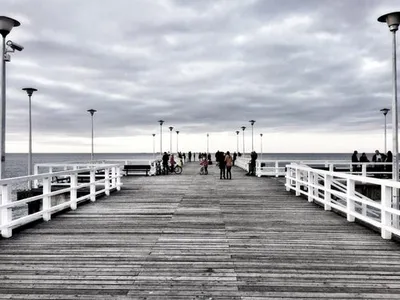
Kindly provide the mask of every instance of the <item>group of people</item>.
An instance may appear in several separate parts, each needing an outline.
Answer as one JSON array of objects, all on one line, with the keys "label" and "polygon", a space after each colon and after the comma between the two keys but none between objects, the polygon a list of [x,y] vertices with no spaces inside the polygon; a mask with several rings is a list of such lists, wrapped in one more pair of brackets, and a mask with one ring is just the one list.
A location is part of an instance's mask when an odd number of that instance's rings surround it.
[{"label": "group of people", "polygon": [[[392,163],[393,161],[393,155],[391,151],[388,151],[387,154],[382,153],[378,150],[377,149],[372,157],[372,162],[377,163]],[[360,158],[358,158],[358,151],[354,151],[352,157],[353,170],[355,171],[359,171],[361,170],[361,166],[356,163],[366,163],[370,162],[365,152],[361,154]],[[383,165],[377,164],[374,168],[376,172],[392,172],[392,166],[391,164]]]},{"label": "group of people", "polygon": [[[220,170],[220,179],[232,179],[231,169],[234,164],[234,159],[231,155],[229,151],[225,153],[218,150],[215,154],[215,158]],[[235,158],[236,160],[236,153],[234,153]]]},{"label": "group of people", "polygon": [[[174,154],[173,154],[165,152],[164,153],[162,157],[162,173],[168,175],[169,172],[173,172],[174,169],[177,162],[176,162]],[[185,154],[180,152],[179,151],[177,155],[178,157],[178,162],[181,166],[182,164],[182,159],[185,159]]]}]

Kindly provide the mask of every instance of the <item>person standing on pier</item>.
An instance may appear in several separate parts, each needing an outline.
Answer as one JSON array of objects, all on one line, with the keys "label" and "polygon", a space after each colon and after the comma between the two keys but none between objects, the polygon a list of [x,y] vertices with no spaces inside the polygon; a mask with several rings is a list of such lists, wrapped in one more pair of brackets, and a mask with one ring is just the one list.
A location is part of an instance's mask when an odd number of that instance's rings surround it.
[{"label": "person standing on pier", "polygon": [[170,158],[170,162],[171,174],[174,170],[175,162],[174,156],[175,155],[171,154]]},{"label": "person standing on pier", "polygon": [[235,152],[234,151],[233,158],[233,165],[234,167],[235,163],[237,157],[237,153]]},{"label": "person standing on pier", "polygon": [[232,179],[231,169],[232,167],[233,161],[232,156],[231,156],[229,151],[227,151],[226,154],[225,158],[226,170],[226,178],[228,179]]},{"label": "person standing on pier", "polygon": [[188,153],[188,157],[190,163],[191,162],[192,154],[190,150]]},{"label": "person standing on pier", "polygon": [[169,157],[167,153],[165,151],[162,158],[163,164],[163,172],[164,176],[166,173],[168,176],[168,163]]},{"label": "person standing on pier", "polygon": [[256,152],[254,151],[252,152],[251,153],[251,157],[250,166],[249,175],[254,176],[256,175],[256,161],[258,156]]},{"label": "person standing on pier", "polygon": [[225,156],[223,152],[217,151],[216,157],[219,164],[220,172],[220,179],[225,179]]},{"label": "person standing on pier", "polygon": [[352,167],[353,171],[358,172],[359,170],[359,166],[358,164],[359,160],[357,154],[358,156],[358,151],[354,151],[351,160],[352,158]]}]

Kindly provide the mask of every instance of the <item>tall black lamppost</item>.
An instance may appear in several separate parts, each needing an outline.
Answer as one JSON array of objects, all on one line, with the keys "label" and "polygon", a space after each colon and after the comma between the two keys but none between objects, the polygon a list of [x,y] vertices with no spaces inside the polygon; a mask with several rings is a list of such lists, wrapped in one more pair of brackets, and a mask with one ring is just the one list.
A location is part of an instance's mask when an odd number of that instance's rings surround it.
[{"label": "tall black lamppost", "polygon": [[245,154],[245,133],[244,133],[246,128],[247,127],[243,126],[241,128],[243,131],[243,157]]},{"label": "tall black lamppost", "polygon": [[237,137],[237,154],[239,151],[239,135],[240,131],[236,131]]},{"label": "tall black lamppost", "polygon": [[152,135],[153,137],[153,159],[155,159],[155,135],[157,135],[153,133]]},{"label": "tall black lamppost", "polygon": [[[32,175],[32,127],[31,108],[31,97],[34,92],[38,90],[34,88],[23,88],[22,90],[26,91],[28,95],[29,99],[29,144],[28,163],[28,175]],[[31,189],[31,181],[28,181],[28,189]]]},{"label": "tall black lamppost", "polygon": [[94,123],[93,121],[94,117],[94,113],[98,111],[94,109],[88,109],[90,110],[86,110],[90,113],[91,117],[91,160],[93,160],[94,156]]},{"label": "tall black lamppost", "polygon": [[[400,22],[400,12],[393,12],[380,16],[378,19],[379,22],[387,23],[389,30],[393,33],[392,44],[392,128],[393,148],[392,155],[393,153],[392,178],[395,182],[399,180],[399,170],[398,165],[399,161],[398,144],[398,121],[397,98],[397,78],[396,45],[396,31],[398,30]],[[394,188],[393,191],[393,196],[392,205],[395,209],[399,209],[398,189]],[[399,216],[394,216],[394,222],[397,228],[398,226]]]},{"label": "tall black lamppost", "polygon": [[177,140],[176,149],[177,149],[176,153],[179,153],[179,148],[178,139],[179,131],[176,131],[177,136]]},{"label": "tall black lamppost", "polygon": [[0,115],[1,119],[0,124],[1,128],[0,133],[0,143],[1,141],[0,150],[0,179],[4,177],[4,171],[5,151],[6,127],[6,61],[10,60],[6,52],[22,51],[23,47],[14,43],[10,41],[7,43],[11,50],[6,49],[6,38],[13,28],[20,26],[20,22],[14,19],[4,16],[0,16],[0,33],[3,37],[2,42],[2,52],[0,53],[1,59],[1,69],[2,67],[1,76],[1,113]]},{"label": "tall black lamppost", "polygon": [[209,133],[207,133],[207,156],[209,153]]},{"label": "tall black lamppost", "polygon": [[163,120],[159,120],[158,122],[160,123],[160,156],[164,155],[163,154],[162,149],[162,126],[164,122]]},{"label": "tall black lamppost", "polygon": [[384,115],[384,152],[387,153],[387,122],[386,117],[387,113],[391,110],[387,108],[384,108],[380,110]]},{"label": "tall black lamppost", "polygon": [[253,135],[253,126],[256,121],[255,120],[251,120],[249,121],[252,127],[252,153],[254,150]]},{"label": "tall black lamppost", "polygon": [[262,161],[263,149],[263,140],[262,139],[263,135],[264,134],[260,133],[260,147],[261,153],[260,158]]},{"label": "tall black lamppost", "polygon": [[173,127],[171,126],[169,127],[170,133],[170,153],[172,154],[173,153],[172,150],[172,133]]}]

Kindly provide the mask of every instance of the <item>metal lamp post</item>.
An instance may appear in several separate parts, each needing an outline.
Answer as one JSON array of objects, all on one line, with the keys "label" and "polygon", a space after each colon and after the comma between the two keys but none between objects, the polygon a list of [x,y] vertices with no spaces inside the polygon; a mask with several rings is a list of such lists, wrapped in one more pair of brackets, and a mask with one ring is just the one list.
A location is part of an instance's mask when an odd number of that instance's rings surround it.
[{"label": "metal lamp post", "polygon": [[164,122],[163,120],[159,120],[158,122],[160,123],[160,156],[164,155],[163,154],[162,149],[162,126]]},{"label": "metal lamp post", "polygon": [[[387,23],[389,30],[393,33],[392,44],[392,123],[393,153],[392,178],[395,182],[399,180],[399,170],[398,165],[399,161],[398,144],[398,121],[397,98],[397,82],[396,41],[396,31],[398,30],[400,22],[400,12],[393,12],[380,16],[378,19],[379,22]],[[392,208],[399,209],[398,189],[393,189]],[[398,229],[399,221],[399,217],[394,215],[393,222]],[[388,236],[391,234],[387,234]]]},{"label": "metal lamp post", "polygon": [[[22,90],[26,91],[28,95],[29,99],[29,144],[28,163],[28,175],[32,175],[32,127],[31,108],[31,97],[34,92],[38,90],[34,88],[23,88]],[[31,181],[28,181],[28,189],[31,189]]]},{"label": "metal lamp post", "polygon": [[260,155],[260,159],[262,160],[263,150],[263,140],[262,139],[263,135],[264,134],[260,133],[260,153],[261,151]]},{"label": "metal lamp post", "polygon": [[176,141],[177,145],[176,143],[176,149],[177,149],[176,153],[179,153],[179,148],[178,139],[179,131],[176,131],[177,137],[177,143]]},{"label": "metal lamp post", "polygon": [[[1,119],[0,126],[1,124],[0,137],[1,142],[0,151],[0,179],[4,177],[4,169],[5,153],[6,119],[6,66],[7,56],[6,42],[5,40],[7,36],[11,31],[13,27],[18,27],[21,23],[14,19],[4,16],[0,16],[0,33],[3,37],[2,41],[1,64],[2,69],[1,76]],[[9,46],[14,50],[22,51],[23,47],[12,47],[13,44]]]},{"label": "metal lamp post", "polygon": [[253,135],[253,126],[256,121],[255,120],[251,120],[249,121],[252,127],[252,153],[254,150]]},{"label": "metal lamp post", "polygon": [[207,156],[209,153],[209,133],[207,133]]},{"label": "metal lamp post", "polygon": [[169,127],[170,133],[170,153],[172,154],[173,153],[172,150],[172,133],[173,127],[171,126]]},{"label": "metal lamp post", "polygon": [[245,154],[245,136],[244,132],[246,128],[247,127],[243,126],[241,128],[243,131],[243,157]]},{"label": "metal lamp post", "polygon": [[155,135],[157,135],[153,133],[152,135],[153,137],[153,159],[155,159]]},{"label": "metal lamp post", "polygon": [[94,123],[93,121],[94,117],[94,113],[98,111],[94,109],[88,109],[90,110],[86,110],[90,113],[91,117],[91,161],[93,160],[94,156]]},{"label": "metal lamp post", "polygon": [[387,113],[391,110],[387,108],[384,108],[380,110],[384,115],[384,152],[387,153],[387,122],[386,117]]},{"label": "metal lamp post", "polygon": [[239,135],[240,131],[236,131],[237,137],[237,154],[239,151]]}]

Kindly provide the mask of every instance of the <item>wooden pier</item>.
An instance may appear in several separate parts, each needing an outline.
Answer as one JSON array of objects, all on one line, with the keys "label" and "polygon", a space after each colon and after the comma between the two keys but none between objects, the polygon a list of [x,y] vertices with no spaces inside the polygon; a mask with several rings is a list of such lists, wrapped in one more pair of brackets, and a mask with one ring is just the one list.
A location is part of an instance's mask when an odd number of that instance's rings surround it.
[{"label": "wooden pier", "polygon": [[218,167],[210,166],[208,176],[200,176],[198,162],[186,164],[182,175],[144,177],[130,176],[123,179],[124,186],[121,191],[57,216],[49,222],[44,222],[14,234],[11,239],[0,239],[0,299],[202,299],[400,299],[400,244],[382,239],[379,234],[323,209],[284,190],[283,179],[247,177],[241,169],[233,168],[233,180],[220,180]]}]

